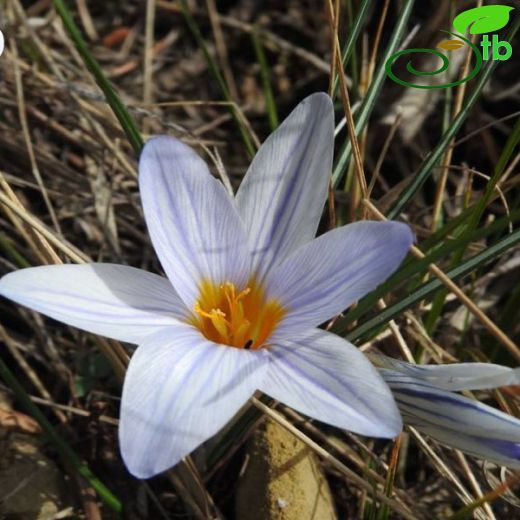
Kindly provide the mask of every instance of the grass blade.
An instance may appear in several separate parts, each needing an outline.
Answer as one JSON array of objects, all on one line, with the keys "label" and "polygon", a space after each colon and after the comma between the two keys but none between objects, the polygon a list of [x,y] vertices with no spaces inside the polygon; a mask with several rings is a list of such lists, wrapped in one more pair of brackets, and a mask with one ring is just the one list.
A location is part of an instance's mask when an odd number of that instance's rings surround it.
[{"label": "grass blade", "polygon": [[83,477],[84,477],[97,492],[104,503],[116,512],[122,512],[123,507],[118,498],[114,496],[110,490],[95,476],[89,468],[57,433],[54,428],[45,416],[31,400],[25,390],[0,357],[0,375],[5,382],[13,391],[15,395],[30,415],[36,419],[50,440],[65,462],[71,466]]},{"label": "grass blade", "polygon": [[[440,280],[434,279],[422,285],[413,293],[383,310],[376,316],[360,325],[345,337],[350,341],[355,341],[373,333],[392,319],[396,317],[408,309],[421,300],[427,299],[438,290],[444,286]],[[520,229],[515,231],[480,253],[469,258],[456,267],[447,272],[446,274],[451,280],[456,280],[468,274],[493,259],[499,256],[512,247],[520,243]]]},{"label": "grass blade", "polygon": [[[344,68],[345,68],[355,47],[358,37],[366,17],[369,8],[371,4],[371,0],[363,0],[360,6],[356,17],[349,31],[349,35],[342,52],[341,60]],[[337,94],[339,83],[339,79],[338,74],[335,74],[333,81],[331,96],[334,100]]]},{"label": "grass blade", "polygon": [[[467,98],[466,102],[459,113],[453,120],[450,127],[444,133],[436,147],[431,151],[415,175],[413,175],[410,183],[401,194],[397,201],[387,214],[387,219],[394,219],[398,217],[406,205],[413,197],[431,174],[452,138],[454,137],[466,119],[498,63],[498,61],[491,61],[480,76],[474,88]],[[520,26],[520,18],[518,18],[507,38],[508,42],[512,40],[517,31]]]},{"label": "grass blade", "polygon": [[334,332],[341,334],[345,333],[348,324],[358,320],[368,311],[373,308],[378,300],[397,286],[416,275],[423,275],[427,272],[427,268],[430,263],[435,263],[440,259],[457,250],[464,244],[481,240],[502,230],[507,226],[510,221],[514,222],[520,219],[520,210],[517,210],[511,214],[511,219],[504,217],[496,221],[490,225],[475,231],[471,234],[457,240],[451,240],[441,246],[435,247],[424,259],[420,260],[411,259],[404,263],[401,268],[386,281],[368,295],[361,300],[355,308],[349,311],[345,317],[337,321],[334,327]]},{"label": "grass blade", "polygon": [[197,24],[191,13],[186,0],[180,0],[179,4],[189,29],[198,45],[202,51],[211,73],[215,79],[225,100],[229,103],[229,107],[230,113],[239,131],[242,140],[251,159],[255,153],[255,147],[250,137],[237,114],[234,101],[231,96],[227,85],[215,61],[209,51],[203,37]]},{"label": "grass blade", "polygon": [[103,92],[107,101],[121,125],[128,139],[136,154],[138,156],[143,145],[143,141],[135,123],[116,91],[89,50],[78,27],[75,23],[70,12],[66,6],[63,0],[53,0],[53,5],[60,16],[66,29],[71,37],[75,45],[85,64],[94,77],[95,81]]},{"label": "grass blade", "polygon": [[[399,43],[402,39],[410,15],[414,4],[414,0],[406,0],[399,16],[389,43],[387,47],[383,58],[360,108],[355,126],[356,135],[359,136],[367,124],[370,116],[374,108],[384,81],[386,77],[385,63],[390,56],[395,52]],[[336,187],[341,179],[345,170],[346,166],[350,160],[351,152],[352,151],[350,141],[347,140],[343,146],[333,170],[332,179],[332,185]]]},{"label": "grass blade", "polygon": [[271,131],[273,131],[279,126],[279,120],[274,99],[273,91],[272,90],[269,69],[263,48],[259,36],[259,28],[255,25],[252,34],[252,39],[257,60],[260,66],[261,75],[267,112]]}]

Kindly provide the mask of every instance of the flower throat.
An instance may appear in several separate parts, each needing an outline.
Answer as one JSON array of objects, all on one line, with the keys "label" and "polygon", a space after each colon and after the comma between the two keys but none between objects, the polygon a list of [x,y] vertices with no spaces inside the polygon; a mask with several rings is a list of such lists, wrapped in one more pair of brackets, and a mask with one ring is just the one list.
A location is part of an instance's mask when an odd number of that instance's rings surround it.
[{"label": "flower throat", "polygon": [[234,347],[254,350],[265,346],[266,342],[286,312],[277,300],[266,300],[264,291],[257,283],[251,282],[246,288],[239,290],[232,282],[226,282],[220,285],[215,285],[210,282],[203,282],[200,287],[200,296],[193,308],[194,312],[190,321],[209,340]]}]

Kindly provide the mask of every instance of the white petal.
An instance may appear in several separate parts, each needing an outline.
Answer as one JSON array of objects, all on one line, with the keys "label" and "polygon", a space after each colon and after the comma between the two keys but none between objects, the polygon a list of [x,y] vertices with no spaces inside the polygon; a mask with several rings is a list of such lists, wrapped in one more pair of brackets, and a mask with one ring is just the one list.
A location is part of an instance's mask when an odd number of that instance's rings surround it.
[{"label": "white petal", "polygon": [[442,365],[421,365],[409,363],[382,355],[376,355],[374,359],[376,366],[391,369],[419,380],[427,382],[439,388],[454,391],[488,389],[504,386],[520,384],[520,370],[489,363],[458,363]]},{"label": "white petal", "polygon": [[138,478],[147,478],[170,468],[225,425],[261,384],[267,365],[266,351],[250,351],[215,344],[205,339],[196,329],[185,324],[158,333],[139,346],[131,359],[123,387],[119,433],[122,456],[130,472]]},{"label": "white petal", "polygon": [[389,389],[371,364],[360,351],[346,341],[334,335],[318,329],[314,329],[297,337],[290,341],[282,341],[269,349],[271,363],[265,381],[260,389],[267,394],[306,415],[326,423],[364,435],[380,437],[394,437],[401,431],[402,425],[400,416]]},{"label": "white petal", "polygon": [[474,400],[436,387],[418,379],[387,369],[380,369],[381,374],[391,389],[405,424],[416,427],[420,431],[443,443],[475,456],[512,467],[520,467],[520,420]]},{"label": "white petal", "polygon": [[10,273],[0,280],[0,294],[32,309],[65,323],[93,333],[132,343],[138,343],[159,329],[176,323],[187,315],[187,310],[170,283],[166,278],[138,269],[121,265],[99,263],[95,264],[44,266],[24,269]]},{"label": "white petal", "polygon": [[217,284],[228,281],[240,286],[246,282],[249,276],[250,261],[245,234],[237,210],[222,183],[212,177],[204,161],[189,147],[174,138],[163,136],[149,140],[142,151],[139,166],[140,174],[139,179],[141,196],[147,225],[155,250],[168,277],[187,306],[191,309],[198,296],[200,283],[203,279],[212,281]]},{"label": "white petal", "polygon": [[303,246],[289,257],[268,277],[267,284],[269,297],[277,298],[289,312],[277,329],[277,336],[302,326],[315,326],[334,316],[375,288],[394,272],[408,252],[413,242],[413,234],[407,225],[396,222],[378,222],[365,221],[354,223],[328,232]]},{"label": "white petal", "polygon": [[297,248],[315,236],[326,198],[332,163],[333,147],[334,114],[331,99],[324,93],[317,93],[310,96],[300,103],[274,133],[269,136],[256,155],[237,193],[236,200],[239,211],[245,224],[251,250],[253,254],[254,268],[260,278],[276,263],[280,261]]}]

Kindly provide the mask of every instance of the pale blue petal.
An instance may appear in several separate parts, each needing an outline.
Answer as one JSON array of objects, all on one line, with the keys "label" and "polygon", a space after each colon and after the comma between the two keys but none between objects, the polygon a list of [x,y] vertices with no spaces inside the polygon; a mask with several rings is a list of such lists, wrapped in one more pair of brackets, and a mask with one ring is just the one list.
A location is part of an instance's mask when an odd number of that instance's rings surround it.
[{"label": "pale blue petal", "polygon": [[520,467],[520,420],[474,400],[439,388],[421,380],[387,369],[380,369],[380,373],[390,387],[403,418],[404,422],[444,444],[480,458],[511,467]]},{"label": "pale blue petal", "polygon": [[504,386],[520,384],[520,370],[489,363],[457,363],[441,365],[423,365],[413,364],[381,355],[377,355],[374,359],[376,365],[385,368],[391,369],[419,380],[427,382],[439,388],[454,391],[488,389]]},{"label": "pale blue petal", "polygon": [[72,326],[97,334],[132,343],[138,343],[158,330],[176,323],[187,315],[187,309],[176,293],[168,279],[142,270],[121,265],[99,263],[75,265],[68,264],[44,266],[24,269],[10,273],[0,280],[0,294],[32,309]]},{"label": "pale blue petal", "polygon": [[228,281],[241,286],[247,281],[250,271],[250,259],[244,230],[233,200],[226,191],[222,183],[212,177],[204,161],[189,147],[174,138],[163,136],[149,140],[142,151],[139,166],[139,184],[147,226],[156,252],[167,275],[182,299],[191,310],[198,297],[200,284],[203,279],[219,284]]},{"label": "pale blue petal", "polygon": [[331,170],[334,140],[333,136],[334,124],[333,106],[330,98],[324,93],[315,93],[301,102],[273,134],[269,136],[256,155],[237,193],[236,202],[247,231],[250,247],[253,254],[254,269],[260,278],[274,265],[315,236],[326,199]]},{"label": "pale blue petal", "polygon": [[413,234],[407,225],[396,222],[381,222],[361,221],[328,232],[303,246],[286,259],[267,279],[267,291],[270,297],[277,298],[289,312],[277,329],[276,337],[289,333],[302,326],[315,326],[336,315],[374,289],[395,271],[411,247],[413,240]]},{"label": "pale blue petal", "polygon": [[270,363],[266,379],[260,388],[263,392],[308,416],[326,423],[364,435],[387,438],[396,436],[401,430],[402,424],[398,410],[389,389],[376,370],[361,352],[351,344],[335,335],[318,329],[314,329],[305,333],[301,333],[291,340],[281,341],[269,349]]},{"label": "pale blue petal", "polygon": [[148,478],[173,466],[207,439],[217,433],[249,398],[260,385],[267,367],[267,354],[266,350],[250,351],[216,344],[207,340],[194,328],[184,324],[160,332],[146,340],[132,356],[123,387],[120,417],[119,435],[121,452],[126,465],[132,474],[140,478]]}]

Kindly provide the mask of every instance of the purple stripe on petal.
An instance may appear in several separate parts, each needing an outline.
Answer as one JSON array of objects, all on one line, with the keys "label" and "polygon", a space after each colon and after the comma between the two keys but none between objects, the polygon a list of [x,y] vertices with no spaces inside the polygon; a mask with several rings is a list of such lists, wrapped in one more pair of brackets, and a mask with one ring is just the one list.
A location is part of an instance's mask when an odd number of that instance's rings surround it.
[{"label": "purple stripe on petal", "polygon": [[458,396],[440,395],[428,392],[423,392],[401,388],[395,389],[391,387],[395,395],[396,394],[407,395],[415,398],[419,398],[434,403],[446,403],[460,408],[478,411],[478,413],[491,417],[498,422],[511,423],[511,419],[506,416],[497,416],[495,411],[491,409],[488,410],[480,406],[477,401],[463,400]]},{"label": "purple stripe on petal", "polygon": [[333,106],[330,98],[325,93],[317,93],[305,99],[264,143],[255,157],[237,193],[236,203],[249,237],[249,246],[254,258],[253,269],[261,281],[267,271],[300,246],[313,238],[316,232],[326,198],[328,182],[331,170],[333,147]]},{"label": "purple stripe on petal", "polygon": [[67,324],[95,333],[132,343],[138,343],[162,327],[170,326],[185,318],[188,311],[167,279],[141,270],[125,266],[98,263],[94,264],[45,266],[20,270],[6,275],[0,282],[0,294],[28,307]]},{"label": "purple stripe on petal", "polygon": [[487,363],[456,363],[444,365],[418,365],[409,363],[378,354],[371,354],[370,358],[378,368],[391,370],[395,377],[399,374],[410,376],[446,390],[454,391],[483,389],[518,384],[520,380],[520,368],[514,369],[499,365]]},{"label": "purple stripe on petal", "polygon": [[[269,235],[266,241],[269,246],[263,250],[272,253],[262,262],[262,270],[266,273],[270,271],[274,265],[278,264],[287,253],[283,254],[284,249],[287,249],[285,245],[288,241],[289,236],[293,234],[293,230],[298,226],[299,220],[299,213],[298,208],[304,198],[304,194],[308,187],[300,180],[303,176],[302,171],[306,165],[307,156],[301,155],[297,164],[292,170],[292,174],[284,189],[285,196],[279,202],[273,220]],[[292,160],[294,151],[307,146],[316,132],[319,121],[315,118],[307,129],[307,132],[298,138],[289,155],[281,171],[285,173],[288,169],[288,163]],[[253,255],[259,255],[259,250],[254,248]],[[257,260],[262,261],[261,257]],[[282,173],[281,178],[285,175]],[[285,216],[286,222],[283,221]]]},{"label": "purple stripe on petal", "polygon": [[475,436],[475,440],[487,445],[491,449],[501,454],[506,457],[518,460],[520,460],[520,439],[518,442],[514,442],[505,440],[495,439],[480,439]]},{"label": "purple stripe on petal", "polygon": [[[287,376],[292,376],[297,375],[302,383],[306,381],[316,388],[320,390],[331,398],[331,401],[320,398],[319,394],[315,393],[312,398],[320,400],[324,406],[331,402],[337,401],[337,394],[331,390],[330,386],[325,383],[327,376],[329,379],[334,379],[346,392],[355,395],[356,393],[352,388],[337,379],[338,374],[335,374],[329,371],[322,370],[323,379],[317,378],[310,379],[308,372],[297,364],[291,361],[291,357],[281,355],[278,353],[273,352],[272,354],[274,358],[281,362],[281,366],[291,369],[286,372]],[[342,406],[337,406],[338,411],[342,410]],[[303,356],[300,356],[300,360],[302,360]],[[314,366],[310,363],[306,364],[309,365]],[[367,412],[369,409],[367,406]]]},{"label": "purple stripe on petal", "polygon": [[332,230],[299,248],[274,269],[267,277],[267,291],[270,297],[278,299],[289,312],[277,327],[276,338],[290,337],[293,333],[302,327],[316,326],[339,313],[380,284],[396,269],[407,253],[413,241],[413,234],[408,226],[395,222],[377,222],[363,221]]},{"label": "purple stripe on petal", "polygon": [[247,245],[247,238],[233,199],[229,196],[221,182],[212,177],[204,161],[190,148],[174,138],[162,136],[152,139],[146,144],[141,155],[139,166],[140,173],[139,182],[145,217],[152,242],[165,271],[188,308],[192,309],[199,295],[200,284],[203,279],[217,284],[229,281],[239,286],[245,283],[250,275],[250,257]]},{"label": "purple stripe on petal", "polygon": [[395,436],[400,430],[402,426],[398,412],[389,390],[367,359],[353,346],[336,336],[320,330],[313,330],[298,334],[292,341],[282,341],[268,349],[271,361],[266,380],[260,389],[274,398],[317,420],[366,435],[385,437]]},{"label": "purple stripe on petal", "polygon": [[503,413],[479,402],[437,387],[420,379],[385,368],[379,370],[385,380],[389,384],[405,423],[416,428],[441,443],[463,451],[474,456],[512,467],[520,467],[520,420]]},{"label": "purple stripe on petal", "polygon": [[331,380],[336,380],[337,384],[343,389],[345,394],[353,396],[363,405],[368,413],[372,412],[375,418],[377,418],[378,410],[371,410],[372,402],[365,394],[359,392],[359,390],[356,386],[356,379],[341,377],[341,375],[336,369],[337,360],[334,355],[325,351],[321,355],[322,360],[326,360],[330,362],[322,365],[317,365],[315,361],[306,357],[306,352],[302,349],[296,352],[300,366],[290,362],[291,356],[278,356],[283,359],[284,363],[290,365],[295,372],[300,374],[303,381],[308,377],[309,369],[313,369],[319,372],[312,382],[319,388],[335,397],[337,396],[331,393],[329,388],[325,382],[330,383]]},{"label": "purple stripe on petal", "polygon": [[218,345],[207,340],[193,327],[184,324],[162,331],[152,336],[138,348],[131,359],[123,389],[119,435],[123,458],[128,468],[136,477],[147,478],[167,469],[175,464],[200,444],[220,430],[261,384],[267,367],[267,353],[250,352],[240,349]]},{"label": "purple stripe on petal", "polygon": [[284,374],[286,378],[277,377],[277,375],[273,376],[277,378],[278,384],[285,385],[290,390],[290,380],[294,380],[294,376],[297,375],[302,382],[306,381],[316,389],[320,390],[330,399],[327,399],[319,393],[314,391],[308,400],[314,401],[313,406],[321,403],[321,406],[325,408],[334,410],[338,413],[341,414],[344,408],[343,404],[337,400],[337,395],[329,389],[326,385],[321,383],[314,378],[311,382],[308,378],[308,375],[295,364],[290,362],[287,358],[280,357],[278,361],[283,363],[279,366],[279,372]]}]

